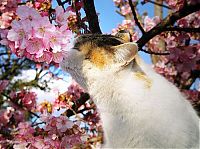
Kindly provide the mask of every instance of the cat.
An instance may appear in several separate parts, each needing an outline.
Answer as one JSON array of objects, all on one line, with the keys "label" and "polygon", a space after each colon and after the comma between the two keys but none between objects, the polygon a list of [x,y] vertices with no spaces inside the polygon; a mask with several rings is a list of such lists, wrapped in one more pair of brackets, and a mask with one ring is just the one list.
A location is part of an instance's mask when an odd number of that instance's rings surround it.
[{"label": "cat", "polygon": [[89,92],[98,108],[101,116],[105,137],[105,142],[101,148],[186,148],[199,148],[199,119],[197,115],[190,104],[175,86],[153,70],[150,66],[144,63],[138,54],[138,47],[136,43],[130,41],[130,36],[126,33],[119,33],[115,36],[111,35],[89,34],[82,35],[75,40],[74,46],[70,51],[67,57],[62,61],[60,65],[62,69],[70,73],[74,78],[85,90]]}]

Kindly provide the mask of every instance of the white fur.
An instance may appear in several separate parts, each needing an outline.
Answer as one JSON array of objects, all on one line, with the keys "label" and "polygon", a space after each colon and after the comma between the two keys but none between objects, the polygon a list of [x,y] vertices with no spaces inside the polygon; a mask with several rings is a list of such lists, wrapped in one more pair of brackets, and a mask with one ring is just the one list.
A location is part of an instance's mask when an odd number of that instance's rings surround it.
[{"label": "white fur", "polygon": [[[122,69],[118,66],[113,64],[102,70],[95,67],[88,61],[82,59],[83,55],[78,54],[78,51],[74,51],[72,61],[69,56],[68,60],[64,60],[61,65],[65,69],[69,66],[68,72],[72,69],[76,69],[77,73],[75,76],[78,83],[83,85],[93,98],[100,112],[103,124],[105,135],[105,141],[104,148],[181,148],[199,148],[199,119],[197,115],[190,104],[174,85],[158,74],[154,72],[152,68],[144,63],[139,58],[135,58],[139,61],[136,65],[132,63]],[[149,88],[145,86],[145,80],[137,78],[134,73],[138,71],[141,71],[145,73],[148,79],[151,80],[151,85]],[[77,74],[80,74],[77,79]]]}]

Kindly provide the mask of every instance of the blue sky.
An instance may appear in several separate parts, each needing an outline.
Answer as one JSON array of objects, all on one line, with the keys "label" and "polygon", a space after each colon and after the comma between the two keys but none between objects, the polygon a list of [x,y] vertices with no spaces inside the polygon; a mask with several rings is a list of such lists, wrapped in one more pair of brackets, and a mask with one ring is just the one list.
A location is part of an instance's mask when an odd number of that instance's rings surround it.
[{"label": "blue sky", "polygon": [[[119,23],[121,23],[124,18],[118,14],[116,13],[117,7],[115,7],[113,0],[95,0],[95,4],[96,10],[99,14],[100,12],[99,17],[100,25],[103,32],[104,33],[110,33],[113,28],[116,28]],[[139,6],[138,4],[138,9],[140,14],[141,14],[146,11],[148,11],[149,16],[153,16],[153,5],[151,4],[146,4],[142,6],[141,3]]]}]

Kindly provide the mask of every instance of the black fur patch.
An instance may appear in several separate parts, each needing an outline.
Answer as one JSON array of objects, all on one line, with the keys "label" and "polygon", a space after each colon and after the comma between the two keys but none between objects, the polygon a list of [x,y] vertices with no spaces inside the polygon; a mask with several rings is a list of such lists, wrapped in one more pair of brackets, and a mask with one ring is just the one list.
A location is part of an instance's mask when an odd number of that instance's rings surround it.
[{"label": "black fur patch", "polygon": [[123,40],[120,38],[110,35],[94,34],[84,34],[86,35],[82,35],[76,39],[74,46],[75,49],[78,49],[81,45],[86,43],[89,42],[94,46],[97,47],[103,47],[114,46],[119,45],[123,43]]}]

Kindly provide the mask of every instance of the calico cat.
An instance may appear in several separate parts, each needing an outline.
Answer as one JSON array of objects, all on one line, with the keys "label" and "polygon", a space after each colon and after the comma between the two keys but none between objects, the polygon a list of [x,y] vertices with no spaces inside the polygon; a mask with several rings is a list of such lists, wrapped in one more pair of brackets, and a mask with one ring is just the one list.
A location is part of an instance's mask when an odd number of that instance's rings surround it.
[{"label": "calico cat", "polygon": [[138,48],[136,43],[130,42],[129,34],[125,33],[120,33],[115,36],[94,34],[83,35],[77,38],[74,44],[74,48],[69,52],[69,56],[62,61],[61,66],[65,71],[69,72],[82,87],[89,92],[97,106],[101,115],[105,137],[105,143],[102,148],[186,148],[199,148],[199,119],[197,115],[190,104],[174,85],[158,74],[149,66],[143,62],[141,58],[138,55]]}]

